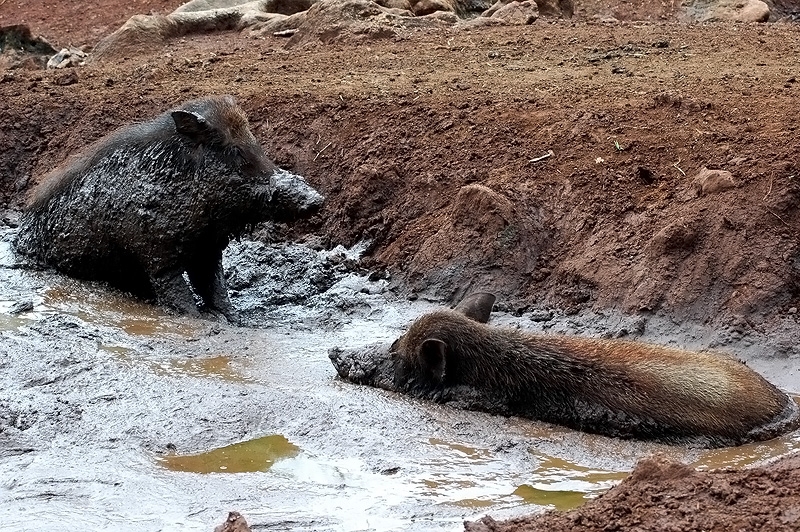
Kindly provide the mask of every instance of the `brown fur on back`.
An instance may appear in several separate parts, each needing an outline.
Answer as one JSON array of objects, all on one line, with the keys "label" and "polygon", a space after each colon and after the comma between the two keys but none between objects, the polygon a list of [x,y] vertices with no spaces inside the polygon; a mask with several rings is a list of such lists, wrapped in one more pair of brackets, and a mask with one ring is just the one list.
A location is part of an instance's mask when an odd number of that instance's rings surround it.
[{"label": "brown fur on back", "polygon": [[[30,193],[26,209],[35,212],[51,199],[68,189],[71,184],[91,167],[122,144],[141,145],[154,142],[166,136],[174,133],[174,125],[168,111],[148,122],[124,126],[84,148],[80,152],[69,157],[65,163],[46,174]],[[258,144],[250,131],[247,118],[231,96],[223,95],[187,102],[176,109],[198,110],[201,105],[208,121],[218,126],[225,137],[223,141],[227,144],[241,143],[248,144]],[[267,160],[262,163],[272,165]]]},{"label": "brown fur on back", "polygon": [[775,430],[787,430],[800,424],[796,406],[789,397],[744,364],[727,355],[688,351],[628,341],[532,334],[480,324],[454,311],[439,311],[420,317],[394,346],[398,363],[405,367],[403,373],[419,376],[425,373],[425,362],[420,355],[422,343],[429,339],[442,340],[447,346],[446,367],[442,383],[426,383],[434,387],[463,385],[505,394],[511,402],[567,425],[595,432],[616,434],[610,425],[606,431],[605,423],[612,425],[617,416],[631,423],[634,438],[663,429],[670,439],[698,436],[710,438],[715,446],[771,437],[774,431],[764,429],[776,423]]}]

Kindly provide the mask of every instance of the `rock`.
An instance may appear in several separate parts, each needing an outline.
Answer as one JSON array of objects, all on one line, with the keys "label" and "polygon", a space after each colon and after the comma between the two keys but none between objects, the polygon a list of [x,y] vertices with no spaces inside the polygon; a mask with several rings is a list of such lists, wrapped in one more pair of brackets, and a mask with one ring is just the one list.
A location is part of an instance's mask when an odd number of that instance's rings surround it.
[{"label": "rock", "polygon": [[360,40],[393,38],[413,28],[449,27],[457,20],[450,11],[436,11],[426,16],[407,16],[408,12],[397,8],[387,8],[369,0],[321,0],[312,6],[306,13],[305,21],[298,27],[298,32],[289,41],[285,47],[290,48],[310,42],[330,43],[345,40]]},{"label": "rock", "polygon": [[60,69],[68,67],[84,66],[88,55],[80,49],[72,48],[65,48],[51,57],[46,64],[47,69]]},{"label": "rock", "polygon": [[412,11],[415,15],[420,16],[431,14],[437,11],[453,11],[453,4],[445,0],[420,0],[412,5]]},{"label": "rock", "polygon": [[[113,59],[158,49],[174,38],[196,33],[230,30],[249,30],[250,35],[255,37],[274,34],[285,35],[294,30],[298,30],[288,42],[287,47],[295,46],[309,37],[324,42],[333,42],[344,36],[360,38],[391,38],[397,36],[397,30],[415,27],[438,27],[455,24],[460,18],[469,18],[490,8],[490,0],[379,0],[375,2],[364,0],[265,0],[252,1],[232,0],[192,0],[166,16],[158,15],[134,15],[120,28],[104,39],[95,48],[92,60]],[[424,17],[436,13],[450,13],[455,15],[442,15]],[[541,0],[552,2],[559,0]]]},{"label": "rock", "polygon": [[702,196],[720,192],[734,188],[737,186],[731,172],[720,170],[710,170],[704,167],[694,178],[692,184],[697,196]]},{"label": "rock", "polygon": [[293,17],[293,15],[304,13],[316,0],[271,0],[244,2],[233,0],[202,0],[197,2],[191,2],[180,7],[167,16],[157,15],[134,15],[120,28],[99,42],[94,50],[92,60],[117,58],[160,48],[170,39],[190,34],[229,30],[260,29],[269,33],[297,28],[304,21],[303,17]]},{"label": "rock", "polygon": [[231,511],[223,524],[215,527],[214,532],[251,532],[250,528],[243,516],[239,512]]},{"label": "rock", "polygon": [[760,0],[719,0],[710,3],[704,0],[695,0],[683,6],[683,17],[691,21],[698,21],[702,22],[713,21],[758,22],[765,22],[769,19],[771,12],[768,4]]},{"label": "rock", "polygon": [[527,0],[522,2],[516,1],[505,3],[501,0],[481,16],[488,16],[493,19],[501,21],[509,25],[528,25],[533,23],[538,17],[538,10],[537,6],[534,2]]},{"label": "rock", "polygon": [[461,18],[467,18],[483,12],[491,6],[491,0],[376,0],[381,7],[400,9],[409,11],[415,16],[423,16],[438,12],[449,12],[454,13]]}]

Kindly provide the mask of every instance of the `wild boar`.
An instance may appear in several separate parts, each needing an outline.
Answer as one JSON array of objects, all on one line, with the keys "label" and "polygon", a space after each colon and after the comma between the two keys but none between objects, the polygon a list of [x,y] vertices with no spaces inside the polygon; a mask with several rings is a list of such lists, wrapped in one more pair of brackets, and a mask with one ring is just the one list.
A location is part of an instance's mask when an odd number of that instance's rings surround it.
[{"label": "wild boar", "polygon": [[201,309],[220,313],[235,322],[222,268],[222,253],[229,242],[257,223],[270,219],[289,220],[314,213],[322,205],[323,197],[300,177],[275,167],[251,132],[245,115],[232,96],[213,96],[187,102],[149,121],[124,127],[97,141],[49,174],[34,190],[22,216],[15,248],[39,264],[78,278],[103,281],[135,295],[153,300],[195,317],[200,314],[194,295],[201,300]]},{"label": "wild boar", "polygon": [[503,415],[516,415],[563,425],[574,429],[615,437],[640,439],[702,447],[721,447],[768,439],[800,426],[799,407],[791,398],[741,362],[725,354],[688,351],[629,341],[535,334],[485,325],[495,297],[480,293],[464,300],[456,309],[438,311],[420,317],[389,349],[378,345],[358,350],[333,349],[328,353],[340,377],[351,382],[375,386],[423,398]]}]

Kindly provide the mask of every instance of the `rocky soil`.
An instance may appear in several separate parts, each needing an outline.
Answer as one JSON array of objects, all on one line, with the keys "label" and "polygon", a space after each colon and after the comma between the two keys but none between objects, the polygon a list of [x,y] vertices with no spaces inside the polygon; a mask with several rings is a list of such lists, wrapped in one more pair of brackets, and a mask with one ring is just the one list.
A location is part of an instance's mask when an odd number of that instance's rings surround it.
[{"label": "rocky soil", "polygon": [[[760,353],[782,385],[800,382],[800,245],[800,145],[797,141],[797,101],[800,96],[800,26],[791,20],[798,10],[794,2],[773,3],[769,23],[685,22],[686,11],[673,4],[578,2],[572,19],[542,16],[524,25],[433,24],[418,26],[395,21],[379,31],[325,31],[328,18],[308,18],[293,37],[243,31],[209,32],[167,39],[156,47],[131,45],[112,57],[70,69],[44,70],[35,54],[6,49],[0,57],[0,203],[10,224],[37,179],[73,152],[123,124],[151,116],[182,101],[211,93],[233,93],[249,115],[254,132],[279,165],[303,175],[329,199],[319,216],[292,228],[270,228],[269,237],[310,238],[320,247],[367,245],[361,267],[388,281],[396,294],[452,302],[471,289],[493,290],[510,313],[608,311],[710,326],[721,332],[713,348],[736,344]],[[797,524],[797,460],[780,469],[708,477],[674,466],[645,465],[627,483],[576,513],[509,525],[526,529],[600,529],[612,522],[655,530],[730,529],[745,518],[735,512],[721,512],[700,523],[682,502],[672,511],[659,503],[669,497],[702,509],[714,499],[759,517],[762,530],[789,530]],[[92,47],[136,13],[170,13],[181,1],[153,0],[83,4],[9,0],[0,4],[0,25],[25,24],[57,48],[72,46],[92,54]],[[739,485],[763,485],[763,494],[788,497],[784,509],[765,518],[766,501]],[[661,475],[657,494],[642,482]],[[485,530],[504,529],[487,520]]]}]

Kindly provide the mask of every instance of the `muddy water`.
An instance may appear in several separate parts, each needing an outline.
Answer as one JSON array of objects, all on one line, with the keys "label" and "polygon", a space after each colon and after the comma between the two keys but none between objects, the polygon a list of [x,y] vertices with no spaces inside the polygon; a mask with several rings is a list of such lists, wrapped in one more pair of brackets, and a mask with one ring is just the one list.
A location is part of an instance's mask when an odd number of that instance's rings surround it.
[{"label": "muddy water", "polygon": [[[50,273],[19,269],[6,241],[0,241],[0,517],[3,527],[31,530],[210,531],[231,510],[239,510],[257,529],[374,530],[460,530],[462,521],[489,513],[500,518],[552,508],[567,509],[598,495],[623,478],[639,458],[659,451],[702,467],[742,466],[800,449],[800,434],[733,449],[702,451],[608,439],[514,418],[508,419],[418,402],[380,390],[354,386],[338,381],[326,353],[334,345],[356,346],[395,338],[408,322],[434,305],[396,301],[384,286],[343,272],[326,284],[324,293],[294,297],[302,303],[265,307],[257,301],[274,301],[291,281],[283,278],[277,289],[242,284],[232,300],[254,327],[232,328],[211,321],[180,318],[95,285],[73,281]],[[497,322],[596,335],[637,326],[617,316],[555,318],[544,324],[501,314]],[[707,332],[650,323],[655,339],[669,344],[687,334],[699,343]],[[794,360],[752,359],[748,362],[768,370],[788,366],[795,372]],[[243,243],[229,260],[240,274],[244,269],[235,262],[254,253]],[[307,257],[309,252],[286,251],[281,257]],[[779,382],[783,370],[767,376]],[[296,263],[298,277],[309,278]]]}]

